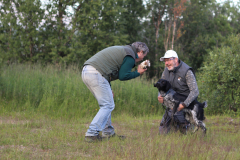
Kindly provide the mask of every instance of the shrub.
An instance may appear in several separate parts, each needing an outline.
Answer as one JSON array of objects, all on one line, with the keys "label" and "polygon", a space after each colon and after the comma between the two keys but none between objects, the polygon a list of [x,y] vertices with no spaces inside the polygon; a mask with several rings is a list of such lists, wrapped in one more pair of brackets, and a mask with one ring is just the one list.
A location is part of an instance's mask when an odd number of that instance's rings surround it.
[{"label": "shrub", "polygon": [[240,35],[233,35],[227,38],[226,38],[225,42],[221,44],[221,48],[216,48],[210,52],[204,63],[204,66],[200,70],[198,77],[198,83],[200,91],[200,95],[201,99],[207,99],[209,106],[208,111],[211,113],[221,113],[228,112],[232,110],[238,113],[236,108],[239,108],[240,100],[239,93],[240,95],[240,57],[239,53],[240,49]]}]

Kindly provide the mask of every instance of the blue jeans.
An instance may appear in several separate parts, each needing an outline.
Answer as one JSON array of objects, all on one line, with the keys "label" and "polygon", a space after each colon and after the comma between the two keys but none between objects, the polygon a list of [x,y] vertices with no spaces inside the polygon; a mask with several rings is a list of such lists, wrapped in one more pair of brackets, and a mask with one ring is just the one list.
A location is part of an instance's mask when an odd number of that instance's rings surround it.
[{"label": "blue jeans", "polygon": [[85,135],[86,136],[96,136],[98,135],[101,130],[103,134],[110,135],[114,134],[114,128],[111,124],[111,113],[115,107],[112,90],[111,89],[109,82],[102,76],[100,72],[99,72],[93,67],[89,65],[85,65],[82,71],[82,79],[85,84],[94,96],[98,102],[100,108],[98,112],[92,121]]}]

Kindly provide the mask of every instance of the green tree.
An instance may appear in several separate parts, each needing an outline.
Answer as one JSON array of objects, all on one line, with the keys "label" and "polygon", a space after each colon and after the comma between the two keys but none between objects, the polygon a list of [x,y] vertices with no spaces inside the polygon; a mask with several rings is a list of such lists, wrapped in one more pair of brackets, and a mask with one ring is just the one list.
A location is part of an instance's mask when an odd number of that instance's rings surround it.
[{"label": "green tree", "polygon": [[231,109],[235,111],[239,109],[240,103],[240,57],[239,53],[240,47],[239,45],[240,41],[240,35],[233,35],[226,38],[221,44],[222,48],[215,47],[213,51],[211,51],[205,59],[204,66],[200,69],[198,85],[199,85],[201,96],[200,94],[201,99],[207,99],[209,103],[209,111],[212,112],[222,113],[228,109]]},{"label": "green tree", "polygon": [[169,9],[170,4],[174,1],[173,0],[167,1],[168,0],[160,1],[156,1],[150,0],[152,1],[147,1],[146,6],[148,11],[149,11],[143,23],[143,27],[144,27],[141,34],[143,38],[143,40],[148,46],[150,51],[147,57],[151,62],[151,67],[148,71],[148,75],[150,79],[151,78],[155,76],[160,78],[162,72],[164,68],[164,64],[159,67],[159,64],[163,64],[159,62],[159,59],[165,51],[164,46],[164,31],[163,18],[167,16],[167,12]]},{"label": "green tree", "polygon": [[133,42],[138,41],[142,41],[143,39],[142,35],[141,33],[144,28],[143,27],[142,22],[147,15],[147,13],[148,13],[146,8],[144,5],[142,0],[118,0],[118,4],[121,8],[122,6],[122,11],[120,15],[119,24],[120,30],[122,30],[122,33],[128,35],[128,41],[132,43]]},{"label": "green tree", "polygon": [[57,64],[66,62],[65,58],[66,58],[67,55],[71,53],[71,51],[70,44],[74,33],[71,28],[71,24],[72,18],[71,18],[73,15],[69,9],[70,8],[78,4],[78,2],[74,0],[52,0],[44,6],[45,9],[44,22],[40,30],[39,29],[40,34],[43,38],[43,44],[44,46],[42,47],[43,51],[37,58],[42,59],[46,62],[54,63]]},{"label": "green tree", "polygon": [[2,0],[1,12],[1,18],[0,20],[2,24],[2,32],[0,36],[1,45],[0,50],[1,54],[4,54],[4,59],[6,60],[29,61],[35,61],[38,53],[41,52],[39,49],[42,44],[41,38],[39,37],[37,29],[39,29],[41,20],[42,20],[44,12],[41,8],[41,4],[40,0],[34,0],[36,1],[28,0]]},{"label": "green tree", "polygon": [[165,51],[169,49],[176,49],[179,45],[176,41],[183,35],[182,29],[184,25],[182,15],[186,8],[186,0],[168,0],[166,1],[148,1],[147,5],[149,12],[147,19],[144,23],[144,31],[143,36],[147,41],[151,49],[150,54],[150,58],[152,65],[149,76],[151,77],[155,76],[160,77],[164,69],[164,64],[159,62],[159,58],[164,55]]},{"label": "green tree", "polygon": [[233,21],[223,12],[226,8],[215,1],[198,1],[192,0],[188,5],[186,10],[183,14],[184,26],[181,31],[184,33],[178,42],[179,46],[176,50],[177,50],[180,55],[180,57],[196,70],[201,67],[202,64],[207,53],[215,47],[220,47],[221,42],[224,41],[225,37],[234,33],[234,28],[230,25],[229,21]]},{"label": "green tree", "polygon": [[93,55],[99,51],[107,47],[115,45],[123,45],[129,43],[128,39],[128,35],[122,32],[121,28],[120,15],[123,11],[123,8],[114,0],[104,0],[106,1],[97,0],[95,1],[85,1],[81,4],[80,1],[78,6],[74,6],[74,16],[72,22],[72,30],[74,31],[73,40],[70,44],[71,52],[68,56],[70,60],[71,59],[76,62],[77,60],[81,64]]}]

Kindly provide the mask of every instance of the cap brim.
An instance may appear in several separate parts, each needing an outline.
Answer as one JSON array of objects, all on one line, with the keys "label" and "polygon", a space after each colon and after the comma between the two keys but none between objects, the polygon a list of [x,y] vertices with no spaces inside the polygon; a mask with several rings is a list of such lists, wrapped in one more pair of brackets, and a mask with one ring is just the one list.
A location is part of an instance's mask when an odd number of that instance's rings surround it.
[{"label": "cap brim", "polygon": [[168,58],[172,58],[170,57],[162,57],[161,56],[160,61],[164,61],[164,59]]},{"label": "cap brim", "polygon": [[160,61],[164,61],[164,57],[162,57],[161,56]]},{"label": "cap brim", "polygon": [[161,56],[160,61],[164,61],[164,59],[169,58],[173,58],[171,57],[175,58],[179,58],[178,57],[172,56],[170,57],[162,57]]}]

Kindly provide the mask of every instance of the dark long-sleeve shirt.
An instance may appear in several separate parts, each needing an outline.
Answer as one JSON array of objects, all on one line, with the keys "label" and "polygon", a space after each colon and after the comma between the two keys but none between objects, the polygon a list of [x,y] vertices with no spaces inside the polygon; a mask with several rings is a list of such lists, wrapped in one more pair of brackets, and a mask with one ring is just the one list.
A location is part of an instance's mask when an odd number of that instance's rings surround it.
[{"label": "dark long-sleeve shirt", "polygon": [[129,80],[134,78],[140,76],[140,75],[141,74],[136,71],[131,72],[133,71],[131,71],[134,66],[135,66],[135,62],[134,58],[133,58],[130,56],[126,56],[124,59],[119,71],[119,80],[123,81],[125,80]]}]

